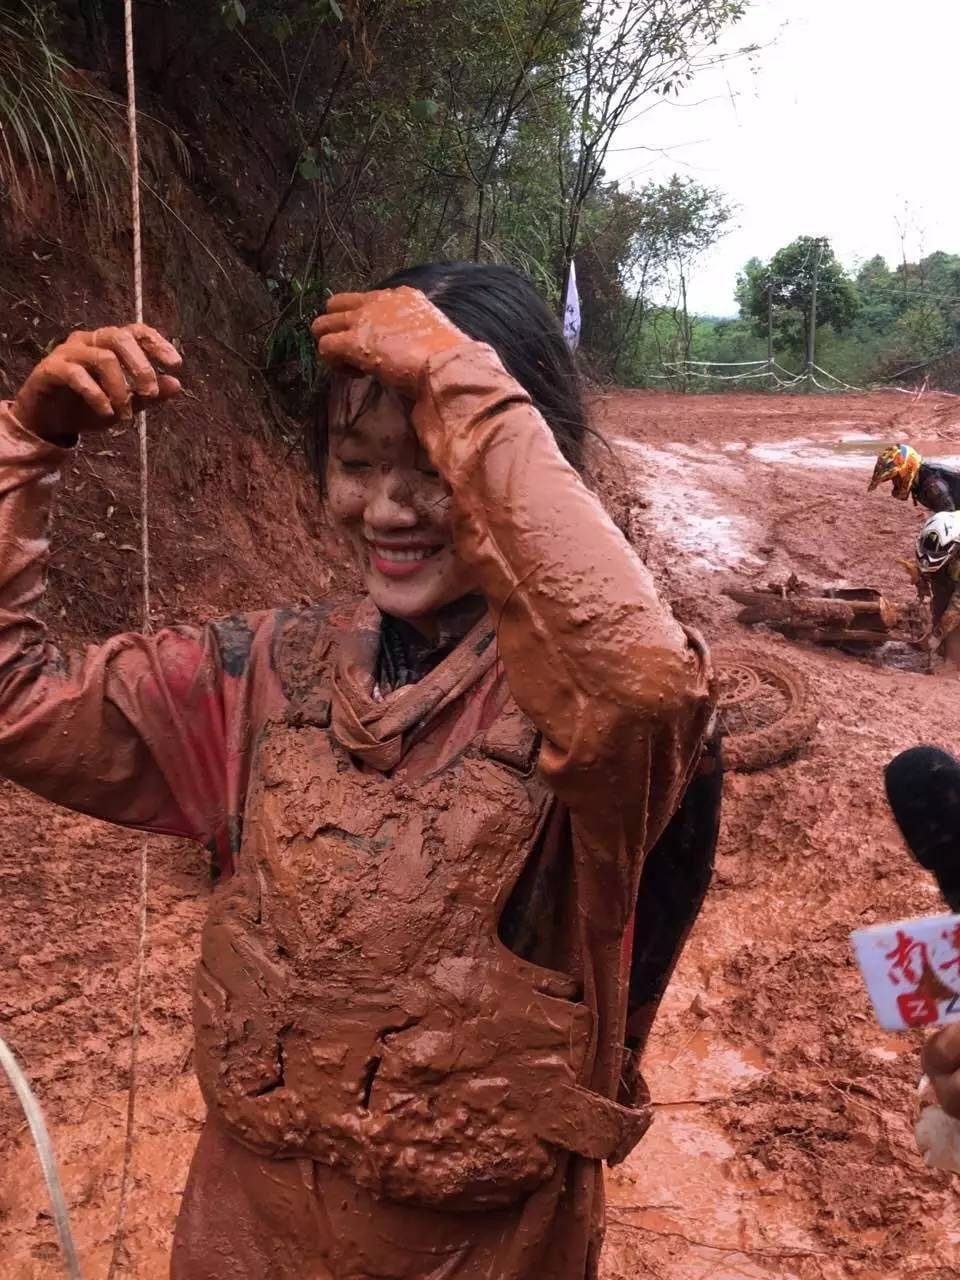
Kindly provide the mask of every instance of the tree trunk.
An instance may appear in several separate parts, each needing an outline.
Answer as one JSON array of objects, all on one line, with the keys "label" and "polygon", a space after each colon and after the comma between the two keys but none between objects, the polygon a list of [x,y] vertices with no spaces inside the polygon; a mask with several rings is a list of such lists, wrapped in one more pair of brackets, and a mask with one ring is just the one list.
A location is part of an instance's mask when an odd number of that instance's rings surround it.
[{"label": "tree trunk", "polygon": [[813,269],[809,318],[807,323],[805,368],[806,374],[806,390],[810,390],[812,385],[815,359],[816,339],[816,305],[820,260],[822,252],[822,244],[818,243],[814,260]]}]

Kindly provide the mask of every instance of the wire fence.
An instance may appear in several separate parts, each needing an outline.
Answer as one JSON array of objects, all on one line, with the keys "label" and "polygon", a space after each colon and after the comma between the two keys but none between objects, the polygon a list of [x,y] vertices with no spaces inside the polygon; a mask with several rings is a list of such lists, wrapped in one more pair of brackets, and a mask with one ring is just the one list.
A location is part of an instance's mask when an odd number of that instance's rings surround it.
[{"label": "wire fence", "polygon": [[704,386],[710,383],[729,384],[763,384],[771,390],[787,391],[813,387],[825,392],[861,392],[867,389],[847,382],[817,365],[812,365],[798,373],[787,369],[776,360],[727,361],[685,360],[665,361],[661,364],[662,373],[648,373],[645,378],[652,382],[677,383],[687,386],[696,379]]}]

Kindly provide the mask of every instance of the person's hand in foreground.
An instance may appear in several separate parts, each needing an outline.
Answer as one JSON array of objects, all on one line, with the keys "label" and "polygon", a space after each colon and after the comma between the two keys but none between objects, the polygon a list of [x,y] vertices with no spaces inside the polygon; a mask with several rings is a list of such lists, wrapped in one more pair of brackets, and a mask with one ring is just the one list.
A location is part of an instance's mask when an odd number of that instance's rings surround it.
[{"label": "person's hand in foreground", "polygon": [[182,364],[180,355],[167,339],[148,325],[135,324],[74,332],[34,368],[13,401],[13,413],[22,426],[44,439],[56,441],[88,431],[102,430],[131,419],[136,410],[173,397],[182,389],[178,379],[154,368],[175,369]]}]

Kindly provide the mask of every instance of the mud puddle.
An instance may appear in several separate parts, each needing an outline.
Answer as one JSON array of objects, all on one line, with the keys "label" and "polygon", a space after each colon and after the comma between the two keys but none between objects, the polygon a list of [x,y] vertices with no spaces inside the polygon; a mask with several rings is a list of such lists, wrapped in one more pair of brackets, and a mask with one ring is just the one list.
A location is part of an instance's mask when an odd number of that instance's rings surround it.
[{"label": "mud puddle", "polygon": [[930,653],[924,648],[920,648],[900,641],[892,641],[876,650],[872,660],[878,665],[892,670],[916,674],[930,674],[931,670]]},{"label": "mud puddle", "polygon": [[677,1240],[689,1249],[683,1274],[723,1280],[796,1276],[790,1261],[820,1254],[822,1248],[810,1228],[808,1207],[785,1192],[768,1176],[766,1188],[751,1176],[726,1133],[716,1108],[738,1092],[764,1077],[771,1068],[762,1049],[743,1041],[733,1044],[711,1027],[701,1027],[672,1047],[661,1041],[644,1069],[658,1108],[655,1123],[644,1141],[642,1157],[608,1174],[610,1235],[619,1241]]},{"label": "mud puddle", "polygon": [[[676,443],[663,448],[655,448],[621,437],[611,442],[626,455],[626,462],[637,469],[647,505],[660,536],[669,544],[672,555],[683,557],[690,568],[714,571],[723,571],[764,564],[752,549],[762,538],[760,527],[752,518],[732,511],[715,497],[708,486],[710,475],[719,467],[729,466],[722,455]],[[656,476],[656,482],[647,486],[646,476]]]},{"label": "mud puddle", "polygon": [[[782,466],[788,465],[818,468],[869,469],[867,460],[874,457],[892,438],[888,436],[843,435],[838,438],[801,437],[740,446],[736,445],[724,446],[727,452],[740,451],[759,461]],[[923,458],[960,467],[960,444],[951,440],[914,440],[904,437],[904,442],[911,444]]]},{"label": "mud puddle", "polygon": [[[912,1130],[919,1067],[917,1039],[886,1034],[876,1027],[850,953],[849,929],[862,922],[924,914],[936,906],[936,891],[907,859],[883,801],[882,768],[895,752],[919,741],[955,742],[960,684],[918,678],[927,655],[901,642],[855,656],[743,630],[718,593],[731,576],[754,577],[754,561],[762,556],[763,580],[873,583],[899,602],[909,595],[895,560],[911,555],[917,514],[866,490],[876,451],[903,438],[930,458],[960,458],[955,402],[950,401],[950,439],[937,439],[946,417],[942,404],[909,430],[899,398],[877,396],[858,405],[796,399],[624,400],[613,425],[648,538],[648,564],[714,644],[751,645],[800,667],[822,704],[818,731],[794,759],[769,771],[729,775],[715,881],[657,1021],[644,1065],[657,1115],[649,1134],[625,1164],[608,1172],[608,1231],[602,1280],[913,1280],[953,1276],[960,1204],[954,1181],[925,1169]],[[722,546],[706,554],[727,571],[722,582],[704,571],[689,543],[704,534],[699,518],[725,517]]]}]

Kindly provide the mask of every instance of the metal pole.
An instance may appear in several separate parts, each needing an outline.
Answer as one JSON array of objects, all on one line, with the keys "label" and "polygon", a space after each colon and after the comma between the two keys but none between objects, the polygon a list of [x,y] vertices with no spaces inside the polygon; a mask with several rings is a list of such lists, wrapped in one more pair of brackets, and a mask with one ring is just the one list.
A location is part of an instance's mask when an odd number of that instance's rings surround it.
[{"label": "metal pole", "polygon": [[816,344],[816,308],[820,261],[824,242],[818,241],[816,245],[816,250],[813,267],[810,308],[808,323],[806,358],[805,366],[806,388],[809,392],[813,378]]}]

